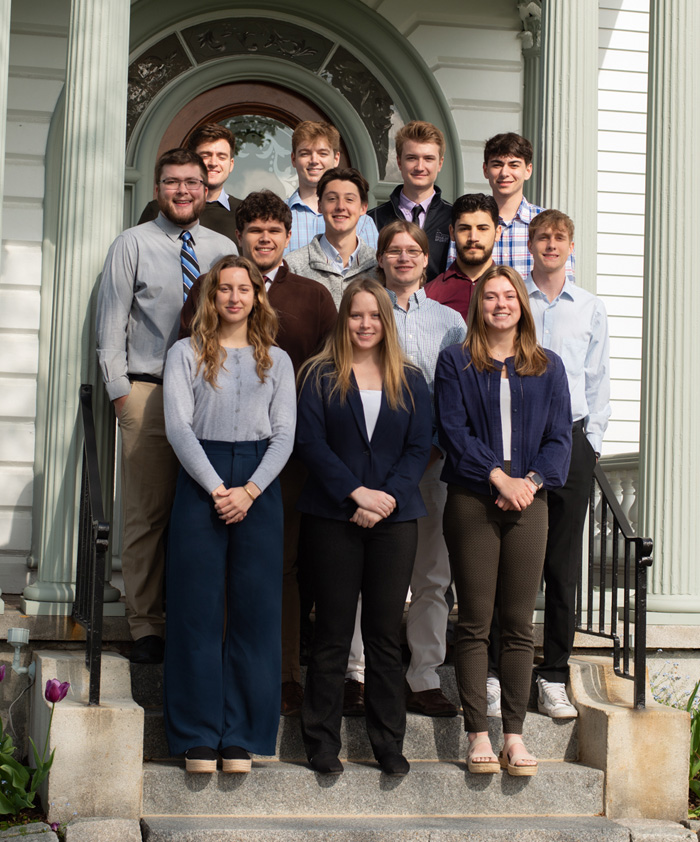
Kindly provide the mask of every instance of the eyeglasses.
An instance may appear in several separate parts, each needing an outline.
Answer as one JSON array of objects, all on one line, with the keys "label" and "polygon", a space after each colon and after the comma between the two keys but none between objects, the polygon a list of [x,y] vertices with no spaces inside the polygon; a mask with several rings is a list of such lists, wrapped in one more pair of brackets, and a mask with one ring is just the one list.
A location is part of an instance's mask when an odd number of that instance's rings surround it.
[{"label": "eyeglasses", "polygon": [[161,179],[160,184],[164,186],[167,190],[177,190],[182,184],[190,191],[198,191],[204,185],[204,181],[200,179],[188,179],[182,180],[174,178]]},{"label": "eyeglasses", "polygon": [[423,251],[418,247],[411,247],[406,249],[392,248],[388,249],[384,252],[384,256],[392,260],[394,259],[398,259],[405,253],[410,258],[414,260],[423,255]]}]

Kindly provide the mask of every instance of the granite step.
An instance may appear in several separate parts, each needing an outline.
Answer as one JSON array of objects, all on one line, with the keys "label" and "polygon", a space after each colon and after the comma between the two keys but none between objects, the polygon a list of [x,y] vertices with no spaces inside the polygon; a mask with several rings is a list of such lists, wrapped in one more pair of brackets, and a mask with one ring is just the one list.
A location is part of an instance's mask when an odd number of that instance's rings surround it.
[{"label": "granite step", "polygon": [[471,775],[463,762],[413,761],[410,774],[403,778],[391,778],[383,774],[376,764],[346,763],[344,774],[334,777],[316,775],[306,764],[255,760],[250,774],[240,775],[188,775],[181,763],[145,763],[143,782],[143,816],[232,816],[252,818],[293,817],[339,817],[434,816],[593,816],[602,814],[604,777],[601,771],[573,763],[558,761],[542,761],[536,777],[516,778],[503,773],[495,775]]},{"label": "granite step", "polygon": [[[450,718],[431,718],[408,713],[404,752],[409,759],[424,760],[464,760],[467,744],[461,716]],[[161,760],[169,758],[162,713],[162,666],[132,665],[132,688],[135,700],[145,708],[144,737],[144,760]],[[529,748],[540,758],[573,761],[578,758],[577,720],[554,720],[529,711],[524,724],[524,739]],[[342,733],[343,757],[358,761],[372,761],[373,756],[367,736],[364,717],[343,718]],[[287,761],[305,761],[298,718],[281,717],[277,740],[276,758]],[[452,702],[459,707],[459,700],[454,669],[451,665],[444,665],[438,669],[443,691]],[[489,719],[489,731],[495,747],[502,743],[502,728],[500,718]]]},{"label": "granite step", "polygon": [[[463,761],[466,756],[467,740],[461,716],[450,718],[432,718],[408,713],[403,751],[410,760],[430,760]],[[577,720],[553,720],[546,716],[529,712],[526,717],[522,735],[527,746],[539,759],[575,761],[578,757]],[[345,717],[342,722],[341,737],[343,747],[341,757],[357,761],[373,761],[373,755],[367,735],[364,717]],[[147,709],[144,721],[144,760],[167,760],[170,756],[165,735],[162,711]],[[277,739],[276,757],[285,761],[305,761],[306,757],[302,741],[299,718],[281,717]],[[494,747],[499,747],[503,743],[501,719],[491,718],[489,722],[489,732]]]},{"label": "granite step", "polygon": [[374,818],[355,817],[277,818],[266,819],[221,817],[193,818],[147,816],[142,820],[143,842],[467,842],[578,842],[630,842],[631,836],[628,829],[606,819],[598,817],[534,818],[482,818],[405,816],[393,818],[382,817]]}]

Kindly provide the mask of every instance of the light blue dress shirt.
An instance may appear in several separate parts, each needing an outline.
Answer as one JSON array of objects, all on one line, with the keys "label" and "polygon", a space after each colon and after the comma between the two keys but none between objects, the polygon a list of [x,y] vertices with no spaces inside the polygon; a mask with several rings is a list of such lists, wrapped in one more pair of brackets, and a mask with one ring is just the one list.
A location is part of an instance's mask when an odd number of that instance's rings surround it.
[{"label": "light blue dress shirt", "polygon": [[597,297],[573,283],[567,278],[559,295],[551,302],[536,285],[529,273],[526,284],[538,340],[542,346],[557,353],[563,360],[569,384],[573,422],[583,420],[586,437],[597,454],[601,452],[603,438],[611,412],[610,401],[610,379],[609,340],[607,316],[603,302]]}]

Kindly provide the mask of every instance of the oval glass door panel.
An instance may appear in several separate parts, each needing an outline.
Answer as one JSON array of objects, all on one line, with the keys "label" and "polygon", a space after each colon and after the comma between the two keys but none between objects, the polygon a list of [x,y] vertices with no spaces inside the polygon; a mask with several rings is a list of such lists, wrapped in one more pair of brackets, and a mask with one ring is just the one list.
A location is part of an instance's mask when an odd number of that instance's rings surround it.
[{"label": "oval glass door panel", "polygon": [[274,118],[250,114],[229,117],[219,122],[234,133],[236,140],[235,167],[226,184],[227,193],[244,199],[250,192],[268,189],[285,199],[293,193],[297,186],[297,175],[291,163],[292,141],[292,128]]}]

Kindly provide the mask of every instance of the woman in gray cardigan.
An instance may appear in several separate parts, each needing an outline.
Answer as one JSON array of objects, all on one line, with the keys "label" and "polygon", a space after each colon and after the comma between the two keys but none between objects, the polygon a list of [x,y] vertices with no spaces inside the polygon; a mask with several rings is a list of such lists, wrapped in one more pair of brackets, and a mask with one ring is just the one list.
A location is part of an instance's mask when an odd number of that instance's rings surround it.
[{"label": "woman in gray cardigan", "polygon": [[182,465],[171,518],[166,576],[167,598],[164,704],[167,737],[172,754],[185,753],[187,772],[214,772],[220,755],[224,772],[250,772],[250,753],[274,755],[279,716],[280,680],[280,630],[283,529],[281,496],[277,477],[292,451],[296,412],[294,373],[288,354],[273,345],[278,320],[268,301],[263,279],[252,261],[231,255],[218,262],[204,278],[190,338],[175,343],[168,355],[164,381],[166,434]]}]

